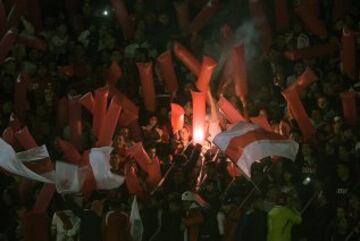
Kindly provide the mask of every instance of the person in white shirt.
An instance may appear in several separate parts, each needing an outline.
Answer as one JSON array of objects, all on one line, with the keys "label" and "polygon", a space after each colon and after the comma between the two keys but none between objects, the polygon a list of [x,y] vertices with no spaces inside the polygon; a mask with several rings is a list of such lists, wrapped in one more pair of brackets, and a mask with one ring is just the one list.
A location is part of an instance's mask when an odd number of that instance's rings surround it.
[{"label": "person in white shirt", "polygon": [[61,211],[58,211],[54,213],[52,221],[51,232],[52,240],[61,241],[73,241],[77,240],[77,236],[79,231],[80,223],[80,218],[74,215],[74,213],[70,210],[65,210]]}]

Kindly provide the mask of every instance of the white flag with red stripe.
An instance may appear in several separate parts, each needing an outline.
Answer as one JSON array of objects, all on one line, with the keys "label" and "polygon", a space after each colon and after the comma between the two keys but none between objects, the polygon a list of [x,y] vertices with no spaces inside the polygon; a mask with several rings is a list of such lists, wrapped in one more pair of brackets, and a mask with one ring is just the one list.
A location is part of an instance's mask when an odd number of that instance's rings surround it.
[{"label": "white flag with red stripe", "polygon": [[49,157],[48,153],[45,146],[38,147],[22,152],[16,153],[12,147],[12,146],[7,143],[2,139],[0,137],[0,167],[11,173],[28,178],[34,180],[47,183],[53,183],[53,172],[43,173],[45,174],[39,174],[33,171],[24,164],[24,162],[37,161]]},{"label": "white flag with red stripe", "polygon": [[124,178],[125,177],[111,173],[110,158],[112,147],[92,148],[89,155],[90,165],[80,167],[76,165],[58,161],[56,163],[55,170],[51,163],[46,146],[35,147],[25,151],[16,153],[13,147],[0,138],[0,167],[10,173],[25,177],[32,180],[47,183],[55,183],[58,192],[63,193],[72,193],[81,191],[81,189],[88,175],[93,174],[96,182],[96,189],[113,189],[121,186],[124,182]]},{"label": "white flag with red stripe", "polygon": [[255,162],[270,156],[278,156],[287,158],[295,161],[299,146],[297,142],[290,140],[285,137],[272,132],[267,131],[263,129],[258,125],[247,122],[240,122],[230,129],[219,134],[215,137],[213,142],[235,163],[241,168],[245,175],[250,176],[251,165]]}]

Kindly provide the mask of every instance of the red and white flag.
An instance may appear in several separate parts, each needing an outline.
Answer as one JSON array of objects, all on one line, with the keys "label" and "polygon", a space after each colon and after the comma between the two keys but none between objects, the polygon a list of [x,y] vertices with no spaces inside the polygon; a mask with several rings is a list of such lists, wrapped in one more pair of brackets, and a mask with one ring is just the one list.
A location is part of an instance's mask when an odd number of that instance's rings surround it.
[{"label": "red and white flag", "polygon": [[45,146],[37,147],[30,149],[26,151],[16,153],[13,148],[2,139],[0,137],[0,167],[11,173],[28,178],[34,180],[47,183],[53,183],[53,173],[48,173],[40,174],[33,171],[24,164],[24,162],[27,162],[41,160],[50,157]]},{"label": "red and white flag", "polygon": [[247,122],[240,122],[230,129],[219,134],[215,137],[213,142],[235,163],[241,168],[245,175],[250,176],[251,165],[255,162],[270,156],[279,156],[295,160],[298,149],[298,143],[294,141],[290,140],[283,136],[277,134],[273,132],[269,132],[263,129],[258,125]]}]

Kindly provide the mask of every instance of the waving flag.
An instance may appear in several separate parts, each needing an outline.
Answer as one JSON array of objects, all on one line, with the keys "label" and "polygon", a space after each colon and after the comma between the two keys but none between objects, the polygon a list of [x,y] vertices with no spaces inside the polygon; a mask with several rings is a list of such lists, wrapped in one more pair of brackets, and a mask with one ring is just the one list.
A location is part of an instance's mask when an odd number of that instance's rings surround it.
[{"label": "waving flag", "polygon": [[110,162],[110,155],[113,148],[111,147],[103,147],[101,148],[92,148],[89,155],[90,165],[92,169],[95,178],[97,189],[113,189],[119,187],[124,181],[124,177],[114,174],[109,170],[111,169]]},{"label": "waving flag", "polygon": [[49,157],[45,146],[39,147],[34,148],[27,151],[15,153],[14,149],[0,138],[0,167],[11,173],[15,174],[34,180],[47,183],[52,183],[52,180],[44,176],[33,171],[24,165],[22,161],[34,161],[42,159]]},{"label": "waving flag", "polygon": [[130,229],[130,233],[133,241],[142,241],[143,231],[144,230],[140,214],[136,196],[135,196],[133,201],[131,210],[130,219],[131,228]]},{"label": "waving flag", "polygon": [[250,176],[251,165],[255,162],[270,156],[280,156],[294,160],[298,150],[298,145],[295,141],[289,140],[285,137],[272,132],[269,132],[263,129],[258,125],[246,122],[240,122],[229,130],[221,133],[216,136],[213,142],[235,163],[241,168],[245,175]]}]

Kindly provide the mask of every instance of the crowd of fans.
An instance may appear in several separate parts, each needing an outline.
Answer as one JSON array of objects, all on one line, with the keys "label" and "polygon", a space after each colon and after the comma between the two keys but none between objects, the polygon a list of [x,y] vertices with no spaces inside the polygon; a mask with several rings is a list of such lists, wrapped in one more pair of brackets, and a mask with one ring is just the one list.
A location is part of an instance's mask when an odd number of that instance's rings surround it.
[{"label": "crowd of fans", "polygon": [[[356,32],[360,32],[360,5],[356,0],[344,18],[334,22],[332,18],[332,0],[318,0],[321,18],[326,22],[328,37],[320,38],[308,32],[293,10],[298,1],[288,1],[291,26],[289,32],[274,34],[272,47],[265,55],[262,51],[256,30],[251,21],[248,0],[221,0],[219,10],[202,31],[188,35],[182,34],[178,26],[173,1],[163,0],[150,1],[140,0],[126,2],[135,24],[134,40],[125,40],[108,1],[94,1],[84,0],[76,15],[71,18],[59,1],[53,1],[54,6],[47,6],[47,11],[43,11],[44,29],[39,35],[49,44],[46,50],[33,49],[15,43],[9,56],[0,68],[0,131],[4,130],[14,109],[13,100],[14,86],[20,72],[28,74],[31,80],[27,87],[29,105],[25,122],[37,142],[46,145],[53,160],[65,159],[55,143],[56,138],[69,139],[69,126],[58,121],[57,110],[58,102],[63,96],[82,94],[106,85],[105,73],[114,59],[122,67],[123,75],[117,82],[117,88],[141,108],[138,122],[141,129],[141,139],[151,159],[159,158],[162,175],[168,174],[163,184],[155,190],[147,187],[145,174],[133,163],[142,184],[142,192],[138,199],[144,230],[142,240],[192,240],[206,241],[230,240],[259,241],[264,240],[279,241],[268,235],[272,232],[285,232],[287,240],[327,241],[359,240],[360,208],[358,177],[360,169],[360,131],[346,123],[342,113],[340,93],[359,88],[359,75],[353,81],[342,74],[340,59],[342,28],[347,26]],[[200,59],[204,55],[220,60],[224,53],[220,43],[220,29],[226,24],[234,29],[237,41],[251,41],[246,47],[248,72],[248,112],[250,116],[265,115],[274,130],[301,143],[296,161],[279,158],[268,158],[252,165],[251,181],[242,175],[234,176],[231,164],[210,142],[202,147],[191,144],[191,93],[195,78],[179,61],[173,58],[180,88],[175,95],[166,93],[163,81],[156,66],[154,76],[158,105],[156,113],[147,113],[144,107],[136,63],[154,61],[163,52],[173,46],[174,41],[180,42]],[[90,195],[55,195],[48,210],[52,240],[127,240],[131,240],[129,214],[133,197],[124,185],[115,190],[94,192]],[[31,209],[41,184],[33,182],[29,187],[29,195],[21,198],[18,189],[21,178],[0,174],[0,240],[22,240],[22,215]],[[287,113],[286,103],[280,92],[292,83],[309,65],[320,78],[302,95],[302,102],[317,131],[315,136],[309,143],[303,143],[301,133],[296,124]],[[114,150],[111,157],[112,171],[123,175],[125,163],[133,161],[126,155],[126,150],[136,142],[132,135],[133,129],[118,127],[113,143]],[[286,50],[328,42],[332,41],[337,49],[333,55],[309,60],[289,61],[281,54]],[[172,134],[169,116],[170,102],[175,102],[185,107],[185,127],[178,133]],[[84,127],[81,150],[85,150],[92,146],[91,126],[88,113],[83,112]],[[221,93],[214,91],[214,98],[224,95],[237,107],[242,103],[234,97],[232,85],[223,85]],[[191,16],[195,16],[207,1],[190,1]],[[273,1],[262,1],[266,6],[269,22],[274,24]],[[34,34],[30,24],[23,17],[18,31]],[[58,70],[72,64],[77,66],[75,74],[69,75]],[[206,177],[199,184],[198,177],[200,170]],[[358,60],[360,39],[358,34],[356,51]],[[275,224],[277,219],[288,220],[286,224]],[[184,230],[188,230],[190,238],[184,238]],[[280,227],[286,227],[276,231],[272,230]],[[215,80],[212,85],[220,84]]]}]

